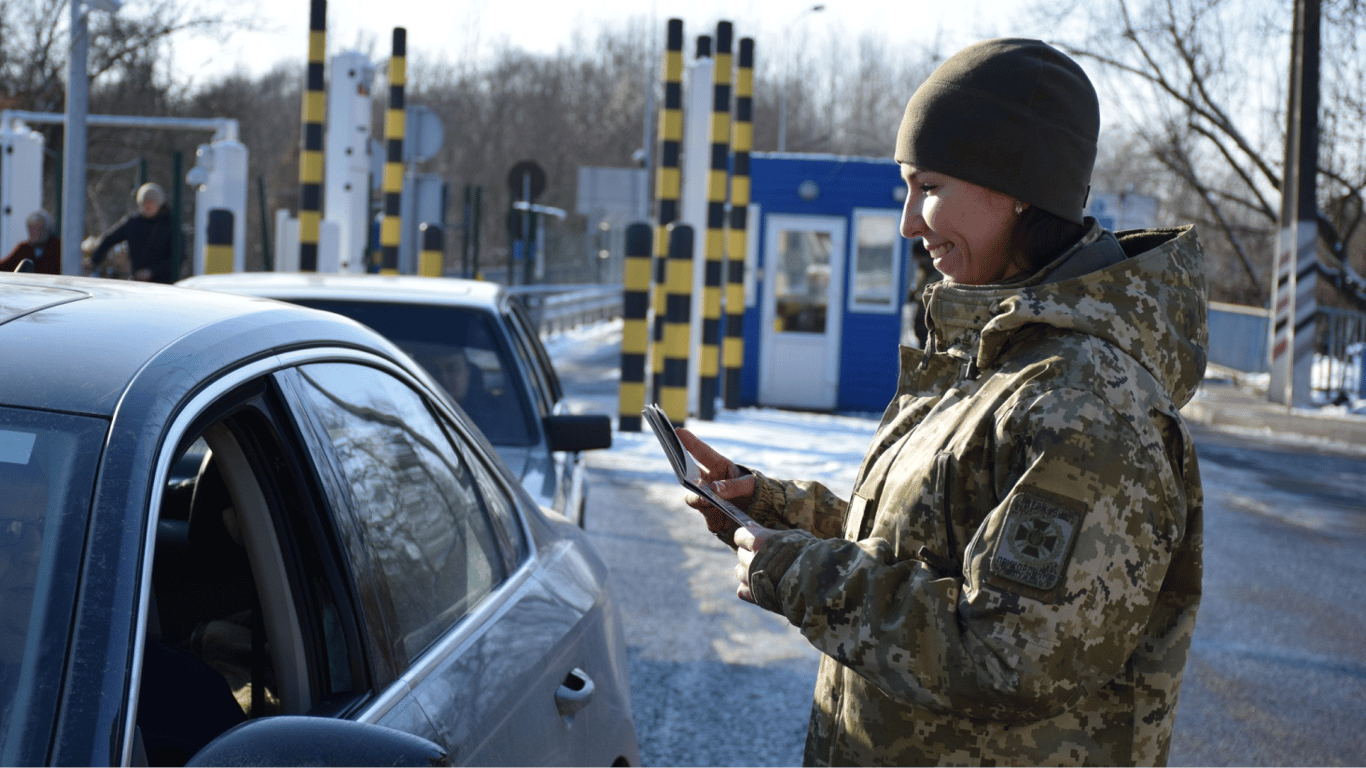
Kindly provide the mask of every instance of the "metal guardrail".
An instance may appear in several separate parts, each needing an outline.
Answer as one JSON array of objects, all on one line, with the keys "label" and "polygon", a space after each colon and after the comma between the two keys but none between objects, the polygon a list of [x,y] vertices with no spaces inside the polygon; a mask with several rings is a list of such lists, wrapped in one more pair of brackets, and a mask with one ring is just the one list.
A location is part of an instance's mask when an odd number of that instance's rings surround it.
[{"label": "metal guardrail", "polygon": [[[1366,314],[1356,310],[1319,306],[1315,320],[1315,362],[1310,383],[1314,391],[1324,393],[1328,402],[1345,402],[1351,399],[1366,398]],[[1269,317],[1267,309],[1211,302],[1208,315],[1210,362],[1245,373],[1266,373],[1270,370],[1267,350]]]},{"label": "metal guardrail", "polygon": [[515,286],[507,289],[521,300],[541,334],[549,334],[572,329],[591,323],[620,317],[623,310],[623,291],[621,286],[605,285],[549,285],[545,286]]},{"label": "metal guardrail", "polygon": [[1366,398],[1366,313],[1349,309],[1326,307],[1319,307],[1317,311],[1315,344],[1318,357],[1312,379],[1314,390],[1326,392],[1330,402],[1343,403],[1359,398]]}]

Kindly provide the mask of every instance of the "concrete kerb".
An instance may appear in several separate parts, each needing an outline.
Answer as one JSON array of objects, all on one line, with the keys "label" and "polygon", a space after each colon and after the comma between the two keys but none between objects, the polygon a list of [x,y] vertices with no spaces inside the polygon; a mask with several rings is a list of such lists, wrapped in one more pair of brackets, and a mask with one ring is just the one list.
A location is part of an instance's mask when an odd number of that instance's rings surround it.
[{"label": "concrete kerb", "polygon": [[1244,434],[1277,441],[1344,451],[1366,457],[1366,415],[1354,414],[1339,408],[1329,407],[1319,409],[1293,408],[1268,401],[1264,387],[1237,372],[1211,365],[1205,380],[1193,398],[1181,411],[1189,422],[1225,432]]}]

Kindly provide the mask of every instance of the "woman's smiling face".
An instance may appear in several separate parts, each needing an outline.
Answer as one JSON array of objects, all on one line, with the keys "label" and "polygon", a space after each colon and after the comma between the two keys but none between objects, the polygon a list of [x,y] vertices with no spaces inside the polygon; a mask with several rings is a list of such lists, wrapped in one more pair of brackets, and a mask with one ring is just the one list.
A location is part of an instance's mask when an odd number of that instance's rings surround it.
[{"label": "woman's smiling face", "polygon": [[949,279],[960,284],[979,285],[998,283],[1020,271],[1011,258],[1010,235],[1018,218],[1017,201],[1007,195],[952,177],[902,162],[901,172],[908,188],[901,224],[901,233],[907,238],[920,237],[933,258],[934,266]]}]

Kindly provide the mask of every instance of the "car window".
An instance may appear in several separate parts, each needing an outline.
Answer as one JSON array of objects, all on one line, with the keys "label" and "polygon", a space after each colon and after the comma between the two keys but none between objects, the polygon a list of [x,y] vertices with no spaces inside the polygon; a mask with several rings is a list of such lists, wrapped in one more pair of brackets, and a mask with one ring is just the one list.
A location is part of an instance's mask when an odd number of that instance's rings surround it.
[{"label": "car window", "polygon": [[487,596],[508,574],[507,560],[498,545],[473,469],[454,446],[421,395],[385,372],[357,364],[331,363],[300,367],[303,394],[335,450],[349,497],[349,507],[358,520],[375,574],[387,591],[394,615],[395,652],[409,661]]},{"label": "car window", "polygon": [[344,315],[373,328],[401,348],[427,370],[465,410],[491,443],[502,446],[531,446],[539,441],[537,408],[526,391],[508,339],[499,330],[492,313],[474,308],[435,305],[315,299],[297,299],[295,303]]},{"label": "car window", "polygon": [[62,660],[98,455],[108,424],[102,419],[0,407],[0,748],[7,764],[33,763],[32,757],[13,753],[9,747],[21,745],[20,734],[27,724],[41,719],[54,705],[59,686],[38,684],[42,674],[58,669]]}]

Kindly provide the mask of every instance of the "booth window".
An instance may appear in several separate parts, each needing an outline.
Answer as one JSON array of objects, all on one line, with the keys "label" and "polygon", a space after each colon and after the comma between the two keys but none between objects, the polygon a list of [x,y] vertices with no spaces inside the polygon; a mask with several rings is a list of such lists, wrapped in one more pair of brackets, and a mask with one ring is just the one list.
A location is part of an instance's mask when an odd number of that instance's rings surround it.
[{"label": "booth window", "polygon": [[856,249],[854,255],[853,278],[850,282],[849,306],[851,312],[892,313],[899,311],[898,290],[900,283],[900,255],[902,243],[899,233],[899,212],[887,210],[855,210],[854,215]]}]

